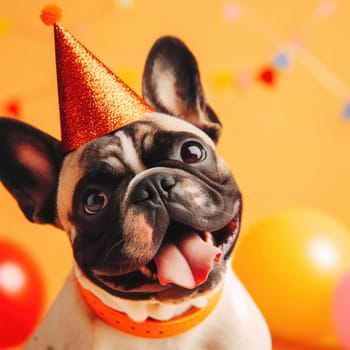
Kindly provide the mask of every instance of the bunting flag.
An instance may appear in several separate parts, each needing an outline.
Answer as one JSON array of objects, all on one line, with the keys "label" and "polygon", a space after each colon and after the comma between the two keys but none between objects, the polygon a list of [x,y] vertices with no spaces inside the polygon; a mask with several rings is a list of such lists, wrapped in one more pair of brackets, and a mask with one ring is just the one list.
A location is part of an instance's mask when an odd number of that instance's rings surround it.
[{"label": "bunting flag", "polygon": [[214,74],[213,75],[213,84],[216,89],[220,91],[228,88],[234,85],[234,76],[231,72],[223,71],[219,71]]},{"label": "bunting flag", "polygon": [[240,70],[242,71],[238,71],[235,76],[235,81],[242,90],[244,90],[248,89],[251,85],[253,81],[253,75],[251,71],[245,70]]},{"label": "bunting flag", "polygon": [[129,67],[125,67],[125,68],[117,70],[117,74],[120,78],[123,81],[128,85],[134,89],[138,88],[136,83],[141,75],[141,73],[138,74],[133,68]]},{"label": "bunting flag", "polygon": [[342,113],[344,118],[349,119],[350,119],[350,100],[346,102],[343,109],[343,113]]},{"label": "bunting flag", "polygon": [[20,118],[22,112],[22,108],[20,100],[18,98],[14,98],[4,102],[4,111],[6,115],[16,118]]},{"label": "bunting flag", "polygon": [[281,51],[273,57],[271,62],[273,67],[274,67],[279,70],[286,70],[290,68],[290,64],[291,58],[288,52],[282,51]]},{"label": "bunting flag", "polygon": [[241,7],[236,3],[228,2],[224,5],[223,10],[223,17],[226,22],[233,22],[237,20],[241,15]]},{"label": "bunting flag", "polygon": [[335,10],[336,10],[338,3],[338,1],[322,0],[324,1],[320,1],[320,2],[316,8],[315,13],[321,18],[326,18],[332,15]]},{"label": "bunting flag", "polygon": [[0,37],[5,36],[10,30],[10,24],[8,20],[2,17],[0,17]]},{"label": "bunting flag", "polygon": [[265,66],[260,72],[258,72],[257,78],[263,83],[269,86],[274,86],[276,83],[276,77],[277,79],[276,71],[273,67],[269,66]]},{"label": "bunting flag", "polygon": [[133,5],[133,0],[116,0],[116,5],[121,8],[131,8]]}]

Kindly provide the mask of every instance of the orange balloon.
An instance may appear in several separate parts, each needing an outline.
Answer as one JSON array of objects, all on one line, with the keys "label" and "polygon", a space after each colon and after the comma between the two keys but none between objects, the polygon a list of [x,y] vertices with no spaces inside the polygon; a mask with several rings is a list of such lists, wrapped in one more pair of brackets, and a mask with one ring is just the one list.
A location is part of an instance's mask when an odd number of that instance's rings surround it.
[{"label": "orange balloon", "polygon": [[332,348],[337,345],[331,318],[331,301],[334,290],[339,280],[350,267],[350,233],[341,223],[329,216],[315,211],[298,209],[279,212],[263,219],[240,237],[233,261],[233,267],[265,316],[273,335],[291,344],[303,344],[311,346],[321,346],[325,348]]}]

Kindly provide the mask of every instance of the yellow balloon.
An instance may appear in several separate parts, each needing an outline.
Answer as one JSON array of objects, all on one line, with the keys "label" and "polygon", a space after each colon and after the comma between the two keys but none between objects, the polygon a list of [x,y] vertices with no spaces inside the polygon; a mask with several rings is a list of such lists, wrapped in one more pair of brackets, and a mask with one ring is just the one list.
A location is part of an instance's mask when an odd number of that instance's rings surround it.
[{"label": "yellow balloon", "polygon": [[298,209],[283,211],[272,215],[261,220],[241,236],[233,260],[233,267],[260,308],[266,319],[273,335],[290,343],[330,348],[337,344],[331,320],[331,301],[333,292],[339,280],[350,267],[350,233],[341,223],[329,216],[315,211]]}]

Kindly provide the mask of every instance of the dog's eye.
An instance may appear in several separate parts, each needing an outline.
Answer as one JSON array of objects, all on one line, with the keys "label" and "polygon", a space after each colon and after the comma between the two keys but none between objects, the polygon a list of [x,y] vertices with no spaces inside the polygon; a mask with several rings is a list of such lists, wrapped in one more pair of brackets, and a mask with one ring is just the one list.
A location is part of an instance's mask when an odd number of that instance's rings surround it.
[{"label": "dog's eye", "polygon": [[88,193],[85,198],[84,205],[85,212],[89,214],[95,214],[105,208],[108,202],[108,198],[106,194],[100,191],[94,191]]},{"label": "dog's eye", "polygon": [[198,142],[194,141],[190,141],[183,144],[181,150],[181,157],[184,162],[189,164],[196,163],[203,161],[206,157],[207,155],[206,151],[202,145]]}]

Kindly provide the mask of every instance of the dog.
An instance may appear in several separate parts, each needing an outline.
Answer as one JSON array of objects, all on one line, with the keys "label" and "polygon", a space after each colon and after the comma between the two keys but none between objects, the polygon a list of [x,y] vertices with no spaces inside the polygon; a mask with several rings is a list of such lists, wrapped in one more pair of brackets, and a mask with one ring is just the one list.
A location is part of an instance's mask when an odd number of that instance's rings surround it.
[{"label": "dog", "polygon": [[[34,223],[51,224],[65,231],[71,243],[74,260],[73,268],[56,300],[24,348],[30,350],[96,349],[159,350],[185,349],[190,350],[271,350],[269,330],[263,317],[231,268],[231,255],[238,237],[241,223],[242,197],[234,178],[215,148],[222,126],[205,98],[195,57],[182,41],[174,37],[161,37],[152,47],[145,64],[142,87],[144,99],[155,109],[142,120],[135,121],[112,133],[97,138],[71,152],[63,153],[59,141],[43,132],[21,121],[5,118],[0,119],[0,180],[17,201],[25,216]],[[114,327],[104,313],[117,314],[116,324],[126,322],[129,331]],[[151,321],[157,326],[147,328]],[[95,303],[101,304],[94,310]]]}]

